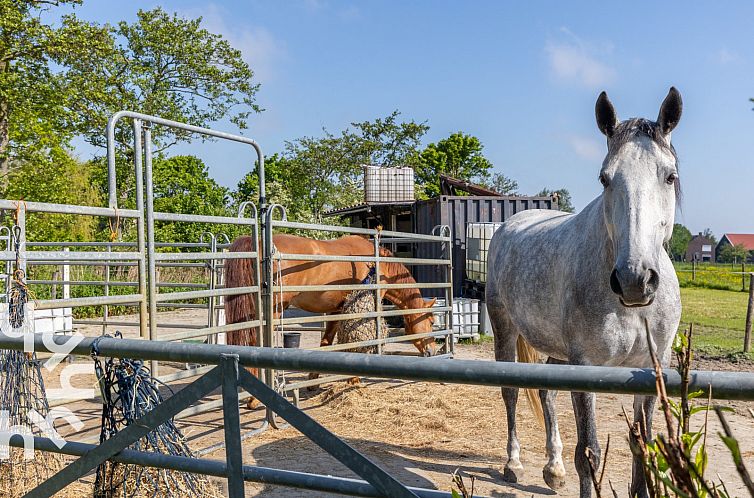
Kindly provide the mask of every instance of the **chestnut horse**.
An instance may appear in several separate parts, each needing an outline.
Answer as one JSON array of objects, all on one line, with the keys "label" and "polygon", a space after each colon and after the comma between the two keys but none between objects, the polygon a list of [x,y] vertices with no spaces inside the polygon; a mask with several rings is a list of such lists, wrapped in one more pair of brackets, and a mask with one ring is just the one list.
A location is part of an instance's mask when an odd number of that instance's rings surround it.
[{"label": "chestnut horse", "polygon": [[[321,285],[353,285],[361,283],[370,276],[370,263],[362,262],[276,260],[273,267],[276,285],[281,284],[277,280],[282,276],[282,286]],[[286,234],[278,234],[273,237],[274,249],[285,255],[294,254],[354,256],[374,256],[374,243],[363,236],[351,235],[331,240],[317,240]],[[344,300],[351,290],[313,291],[302,292],[285,290],[281,293],[275,291],[273,300],[275,313],[272,319],[279,319],[283,311],[292,305],[300,309],[315,313],[341,313]],[[226,288],[252,286],[256,281],[253,262],[249,259],[230,259],[225,261],[225,284]],[[250,293],[225,297],[226,324],[255,320],[255,300]],[[384,290],[381,295],[400,309],[430,309],[436,300],[425,301],[417,287]],[[390,284],[416,284],[409,270],[403,264],[392,262],[380,262],[380,282]],[[419,312],[404,315],[406,334],[416,334],[431,332],[434,320],[432,312]],[[226,333],[229,344],[254,346],[258,344],[258,332],[255,327]],[[433,356],[436,351],[435,339],[430,336],[412,341],[423,356]],[[232,252],[242,252],[253,251],[255,245],[252,237],[244,236],[235,240],[228,249]],[[336,321],[328,321],[320,346],[333,344]],[[392,257],[392,252],[380,247],[380,257]],[[256,369],[250,369],[256,375]]]}]

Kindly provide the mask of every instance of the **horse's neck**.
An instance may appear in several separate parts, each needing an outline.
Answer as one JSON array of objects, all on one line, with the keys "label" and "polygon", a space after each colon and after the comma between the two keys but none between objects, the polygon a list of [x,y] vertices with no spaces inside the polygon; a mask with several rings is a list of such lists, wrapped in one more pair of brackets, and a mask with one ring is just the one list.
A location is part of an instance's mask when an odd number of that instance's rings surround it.
[{"label": "horse's neck", "polygon": [[579,232],[584,235],[580,238],[586,247],[582,247],[581,253],[591,261],[593,269],[595,262],[601,270],[611,272],[614,264],[614,249],[605,222],[603,201],[603,197],[601,194],[575,216],[576,222],[580,227]]},{"label": "horse's neck", "polygon": [[[418,309],[423,307],[424,302],[420,292],[415,286],[411,288],[389,289],[386,293],[384,297],[400,309]],[[383,278],[386,283],[417,284],[415,280],[411,275],[408,269],[402,264],[394,263],[385,265],[385,270],[383,274]]]}]

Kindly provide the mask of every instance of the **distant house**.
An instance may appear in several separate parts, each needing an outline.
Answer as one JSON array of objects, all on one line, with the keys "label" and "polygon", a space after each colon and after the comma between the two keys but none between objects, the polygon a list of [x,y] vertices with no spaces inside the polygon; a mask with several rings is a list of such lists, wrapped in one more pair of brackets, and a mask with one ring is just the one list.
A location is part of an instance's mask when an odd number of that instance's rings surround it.
[{"label": "distant house", "polygon": [[714,243],[710,238],[706,237],[701,233],[697,235],[693,236],[688,246],[685,256],[685,261],[691,262],[692,261],[702,262],[713,261],[715,260],[715,247]]},{"label": "distant house", "polygon": [[719,261],[721,250],[727,245],[736,245],[741,244],[750,252],[746,260],[750,262],[754,262],[754,234],[739,234],[725,233],[722,237],[715,250],[716,257]]}]

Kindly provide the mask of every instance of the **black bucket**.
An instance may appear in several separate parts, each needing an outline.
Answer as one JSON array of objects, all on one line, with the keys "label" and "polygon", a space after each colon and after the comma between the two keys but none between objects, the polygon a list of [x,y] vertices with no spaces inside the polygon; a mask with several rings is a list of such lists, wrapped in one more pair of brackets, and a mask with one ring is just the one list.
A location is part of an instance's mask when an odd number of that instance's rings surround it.
[{"label": "black bucket", "polygon": [[283,348],[299,348],[300,344],[301,332],[283,332]]}]

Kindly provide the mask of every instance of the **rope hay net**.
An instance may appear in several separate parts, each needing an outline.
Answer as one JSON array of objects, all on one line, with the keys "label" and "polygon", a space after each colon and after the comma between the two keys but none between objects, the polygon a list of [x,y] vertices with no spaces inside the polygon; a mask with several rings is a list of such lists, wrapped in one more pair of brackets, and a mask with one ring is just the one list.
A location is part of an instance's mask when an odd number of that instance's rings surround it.
[{"label": "rope hay net", "polygon": [[[47,426],[45,421],[50,411],[40,362],[35,352],[28,352],[12,350],[0,350],[0,431],[25,436],[52,437],[55,428]],[[26,442],[27,449],[0,445],[0,496],[12,498],[20,497],[54,475],[65,466],[63,455],[33,450],[32,442]],[[9,304],[2,304],[0,322],[3,332],[9,335],[34,334],[33,304],[27,302],[26,294],[17,286],[22,284],[14,283]],[[82,484],[75,483],[56,496],[77,496],[81,494]]]},{"label": "rope hay net", "polygon": [[[93,357],[103,399],[102,421],[100,443],[112,437],[119,431],[132,424],[165,400],[159,389],[163,387],[172,392],[169,387],[155,379],[141,360],[107,358],[104,362],[100,362],[93,345]],[[205,476],[185,472],[106,461],[97,468],[94,489],[94,498],[135,498],[161,496],[222,498],[222,492],[215,483]],[[131,446],[133,450],[193,458],[193,453],[180,430],[171,418]]]},{"label": "rope hay net", "polygon": [[[338,321],[336,325],[337,344],[353,343],[378,339],[377,318],[360,318],[358,319],[349,319]],[[346,296],[343,307],[343,314],[374,312],[376,310],[375,293],[371,290],[355,290]],[[343,351],[376,354],[378,347],[374,346],[359,346]],[[380,339],[387,337],[387,325],[381,316]]]}]

